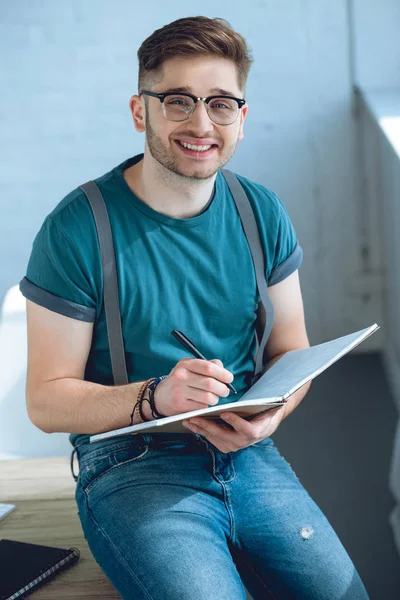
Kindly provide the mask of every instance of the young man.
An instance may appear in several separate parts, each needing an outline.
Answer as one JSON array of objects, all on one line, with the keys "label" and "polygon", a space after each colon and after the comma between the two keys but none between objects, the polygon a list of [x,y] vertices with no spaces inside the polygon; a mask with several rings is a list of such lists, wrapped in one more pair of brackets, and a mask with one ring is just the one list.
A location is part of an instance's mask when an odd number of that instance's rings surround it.
[{"label": "young man", "polygon": [[[248,387],[254,370],[255,322],[259,300],[252,259],[235,204],[220,170],[228,163],[243,135],[246,114],[245,85],[252,61],[245,40],[222,19],[182,18],[153,33],[139,48],[139,94],[131,97],[130,106],[136,131],[145,133],[145,150],[95,180],[104,196],[111,223],[119,278],[120,306],[129,385],[114,386],[105,320],[101,263],[95,223],[86,197],[77,187],[48,215],[34,241],[26,276],[19,287],[27,299],[28,345],[27,407],[31,420],[45,432],[67,431],[80,459],[76,495],[82,526],[93,554],[122,597],[137,600],[210,600],[246,600],[242,579],[255,599],[364,599],[368,597],[351,560],[331,526],[269,437],[302,400],[309,385],[295,393],[286,404],[249,422],[232,413],[229,428],[198,417],[185,434],[160,433],[122,437],[89,445],[88,435],[128,425],[130,413],[144,382],[165,374],[155,389],[154,400],[159,414],[170,415],[231,401],[226,384],[234,381],[238,400]],[[287,212],[274,192],[237,174],[250,200],[262,238],[270,297],[274,307],[274,323],[266,348],[266,369],[285,351],[308,347],[298,271],[303,255]],[[206,361],[190,357],[169,333],[176,328],[182,330],[208,356],[219,357]],[[154,418],[148,402],[142,404],[146,420]]]}]

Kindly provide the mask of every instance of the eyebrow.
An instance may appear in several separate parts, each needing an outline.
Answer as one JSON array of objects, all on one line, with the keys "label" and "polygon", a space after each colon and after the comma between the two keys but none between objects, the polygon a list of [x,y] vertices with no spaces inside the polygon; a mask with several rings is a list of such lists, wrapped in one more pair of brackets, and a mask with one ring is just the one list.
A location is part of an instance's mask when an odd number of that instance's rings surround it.
[{"label": "eyebrow", "polygon": [[[192,88],[187,86],[182,86],[184,87],[176,87],[170,88],[163,93],[193,93]],[[237,97],[236,94],[221,88],[213,88],[210,90],[211,94],[218,94],[230,96],[235,97]]]}]

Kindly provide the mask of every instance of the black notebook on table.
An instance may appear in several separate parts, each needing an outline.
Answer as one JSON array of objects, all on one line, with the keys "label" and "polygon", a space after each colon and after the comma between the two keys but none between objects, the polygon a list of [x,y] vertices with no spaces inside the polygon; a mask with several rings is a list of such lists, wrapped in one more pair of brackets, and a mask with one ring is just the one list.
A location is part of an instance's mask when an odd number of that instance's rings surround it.
[{"label": "black notebook on table", "polygon": [[79,559],[80,553],[77,548],[64,549],[3,539],[0,542],[0,600],[19,600],[26,597],[60,572],[73,564]]}]

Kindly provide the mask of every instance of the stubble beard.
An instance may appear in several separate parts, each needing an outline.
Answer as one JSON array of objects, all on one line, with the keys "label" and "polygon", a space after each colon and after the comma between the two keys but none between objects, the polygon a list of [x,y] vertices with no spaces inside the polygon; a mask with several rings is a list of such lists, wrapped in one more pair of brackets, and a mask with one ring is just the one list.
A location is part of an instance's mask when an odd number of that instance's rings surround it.
[{"label": "stubble beard", "polygon": [[[228,147],[223,158],[211,164],[207,170],[202,166],[196,168],[195,158],[192,165],[186,168],[181,165],[184,163],[171,153],[170,149],[166,147],[160,137],[154,132],[146,113],[146,142],[150,153],[153,158],[161,167],[164,177],[168,177],[172,173],[188,181],[203,180],[207,180],[211,178],[229,162],[235,152],[239,139]],[[176,143],[174,140],[170,143]]]}]

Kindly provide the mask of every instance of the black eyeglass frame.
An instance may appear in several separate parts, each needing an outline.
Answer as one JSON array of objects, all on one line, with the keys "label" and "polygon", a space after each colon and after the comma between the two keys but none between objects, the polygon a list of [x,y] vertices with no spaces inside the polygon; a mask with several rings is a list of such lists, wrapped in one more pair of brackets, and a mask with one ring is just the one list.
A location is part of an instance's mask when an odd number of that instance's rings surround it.
[{"label": "black eyeglass frame", "polygon": [[[215,123],[222,126],[230,125],[234,123],[237,119],[240,113],[240,109],[246,104],[246,100],[226,95],[214,95],[207,97],[197,97],[189,93],[177,92],[157,93],[145,90],[142,90],[139,94],[139,96],[144,94],[150,96],[158,98],[162,104],[166,96],[177,96],[175,95],[190,97],[194,102],[194,106],[193,108],[186,118],[175,122],[180,122],[185,120],[189,118],[193,113],[196,107],[197,102],[201,100],[207,105],[208,105],[210,101],[216,98],[225,98],[229,99],[234,100],[238,103],[238,114],[235,119],[232,123],[220,124],[222,123]],[[210,119],[214,122],[211,118],[209,114]],[[172,121],[174,120],[168,119]],[[208,115],[208,109],[207,112]]]}]

